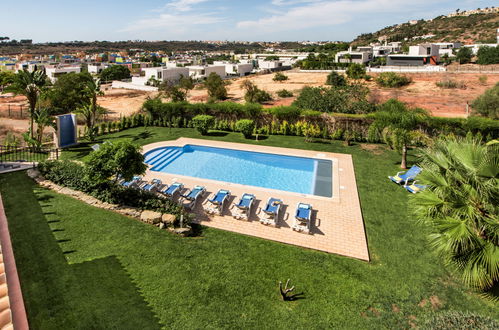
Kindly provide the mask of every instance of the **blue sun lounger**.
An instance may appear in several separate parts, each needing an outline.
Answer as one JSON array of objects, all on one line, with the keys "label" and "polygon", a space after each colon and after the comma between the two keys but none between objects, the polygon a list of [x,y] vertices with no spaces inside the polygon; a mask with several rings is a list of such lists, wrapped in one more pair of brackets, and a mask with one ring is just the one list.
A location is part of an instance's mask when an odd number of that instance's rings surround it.
[{"label": "blue sun lounger", "polygon": [[140,188],[145,191],[152,192],[156,190],[162,185],[162,181],[158,179],[154,179],[149,183],[147,183],[141,186]]},{"label": "blue sun lounger", "polygon": [[132,181],[123,182],[120,184],[124,187],[129,188],[138,185],[141,180],[141,177],[137,176],[134,176],[132,180]]},{"label": "blue sun lounger", "polygon": [[184,186],[182,183],[174,183],[160,192],[169,198],[173,198],[175,194],[181,190]]},{"label": "blue sun lounger", "polygon": [[252,207],[254,203],[255,199],[255,195],[246,193],[245,192],[237,204],[233,204],[236,209],[233,213],[233,217],[240,220],[249,220],[249,217],[251,213]]},{"label": "blue sun lounger", "polygon": [[226,200],[227,202],[229,195],[230,197],[230,190],[220,189],[213,197],[213,198],[207,200],[207,203],[209,203],[209,205],[205,206],[205,211],[209,214],[216,214],[221,215],[225,206]]},{"label": "blue sun lounger", "polygon": [[414,181],[413,183],[409,185],[405,185],[404,188],[408,191],[414,194],[415,194],[422,191],[427,187],[426,185],[416,184],[417,181]]},{"label": "blue sun lounger", "polygon": [[277,226],[280,215],[281,209],[282,204],[283,204],[282,200],[275,198],[269,198],[269,199],[264,209],[262,209],[263,214],[260,217],[260,223],[264,224],[265,225],[270,225]]},{"label": "blue sun lounger", "polygon": [[422,169],[420,167],[413,165],[409,170],[404,173],[405,172],[399,172],[394,176],[389,176],[389,179],[395,183],[399,184],[404,183],[406,186],[409,181],[413,180],[421,173]]},{"label": "blue sun lounger", "polygon": [[312,205],[303,203],[298,203],[296,211],[294,224],[292,229],[299,232],[304,232],[308,234],[310,233],[310,228],[312,213]]},{"label": "blue sun lounger", "polygon": [[186,194],[182,195],[182,199],[181,200],[182,206],[183,206],[188,209],[193,209],[195,208],[198,201],[206,190],[207,189],[203,186],[196,186],[191,190],[186,193]]}]

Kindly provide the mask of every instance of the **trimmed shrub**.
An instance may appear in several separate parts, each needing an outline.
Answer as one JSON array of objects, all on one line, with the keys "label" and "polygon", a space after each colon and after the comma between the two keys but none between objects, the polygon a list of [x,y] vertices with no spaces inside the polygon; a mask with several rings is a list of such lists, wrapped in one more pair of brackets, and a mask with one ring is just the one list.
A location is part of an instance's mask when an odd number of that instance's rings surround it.
[{"label": "trimmed shrub", "polygon": [[235,125],[236,131],[237,131],[241,132],[244,136],[244,137],[248,139],[251,138],[255,127],[254,121],[249,119],[243,119],[236,122],[236,127]]},{"label": "trimmed shrub", "polygon": [[400,75],[396,73],[392,72],[381,72],[376,79],[376,83],[381,86],[383,87],[394,88],[398,88],[409,84],[413,81],[411,79],[404,75]]},{"label": "trimmed shrub", "polygon": [[193,125],[202,135],[206,135],[207,134],[209,129],[211,129],[214,125],[215,121],[213,116],[209,115],[196,115],[192,120]]}]

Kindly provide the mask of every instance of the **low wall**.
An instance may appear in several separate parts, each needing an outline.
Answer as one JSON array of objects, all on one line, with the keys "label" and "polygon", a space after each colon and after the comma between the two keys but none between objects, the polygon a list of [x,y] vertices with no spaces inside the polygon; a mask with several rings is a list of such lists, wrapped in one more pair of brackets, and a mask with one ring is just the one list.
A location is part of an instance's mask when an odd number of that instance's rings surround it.
[{"label": "low wall", "polygon": [[154,92],[159,91],[157,87],[134,84],[129,82],[116,81],[112,81],[112,88],[115,89],[127,89],[144,91],[149,92]]}]

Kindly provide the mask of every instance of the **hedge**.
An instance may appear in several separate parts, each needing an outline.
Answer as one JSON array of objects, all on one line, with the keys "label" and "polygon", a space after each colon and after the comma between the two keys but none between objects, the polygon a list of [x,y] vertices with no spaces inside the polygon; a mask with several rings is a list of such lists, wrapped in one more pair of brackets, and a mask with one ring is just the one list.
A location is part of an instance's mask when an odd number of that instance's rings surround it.
[{"label": "hedge", "polygon": [[86,168],[83,164],[67,160],[59,161],[46,161],[38,163],[38,169],[45,178],[59,185],[86,193],[100,200],[111,204],[124,205],[137,208],[143,210],[150,210],[163,213],[176,214],[178,219],[182,212],[182,207],[166,198],[162,198],[153,193],[144,191],[137,189],[126,188],[112,181],[97,184],[88,179]]},{"label": "hedge", "polygon": [[[368,133],[374,118],[373,114],[360,114],[326,113],[310,110],[305,110],[292,106],[283,106],[264,108],[258,104],[240,104],[231,102],[190,104],[186,103],[164,103],[156,99],[152,99],[144,102],[144,108],[149,114],[137,114],[130,117],[124,117],[119,121],[106,124],[105,130],[99,130],[99,133],[109,133],[133,127],[146,126],[189,128],[193,127],[193,117],[200,115],[209,115],[214,117],[213,129],[225,131],[236,131],[235,124],[240,119],[250,119],[254,121],[257,134],[275,135],[276,134],[306,136],[303,132],[303,125],[307,124],[316,125],[320,132],[316,137],[343,139],[343,133],[348,132],[354,135],[353,141],[381,142],[380,138]],[[482,117],[456,118],[431,117],[428,121],[419,128],[430,136],[437,136],[443,134],[453,134],[464,137],[469,131],[473,134],[481,134],[486,140],[499,139],[499,121]],[[316,128],[306,132],[317,132]]]}]

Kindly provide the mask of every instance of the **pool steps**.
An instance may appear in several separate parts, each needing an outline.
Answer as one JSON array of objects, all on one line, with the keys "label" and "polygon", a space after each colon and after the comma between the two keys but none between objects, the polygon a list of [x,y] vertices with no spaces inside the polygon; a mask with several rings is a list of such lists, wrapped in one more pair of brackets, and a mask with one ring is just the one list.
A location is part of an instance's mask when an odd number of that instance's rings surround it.
[{"label": "pool steps", "polygon": [[157,171],[161,171],[162,170],[172,162],[183,154],[183,150],[181,149],[176,149],[171,152],[165,153],[159,160],[155,160],[154,164],[150,163],[148,164],[154,165],[153,170]]}]

